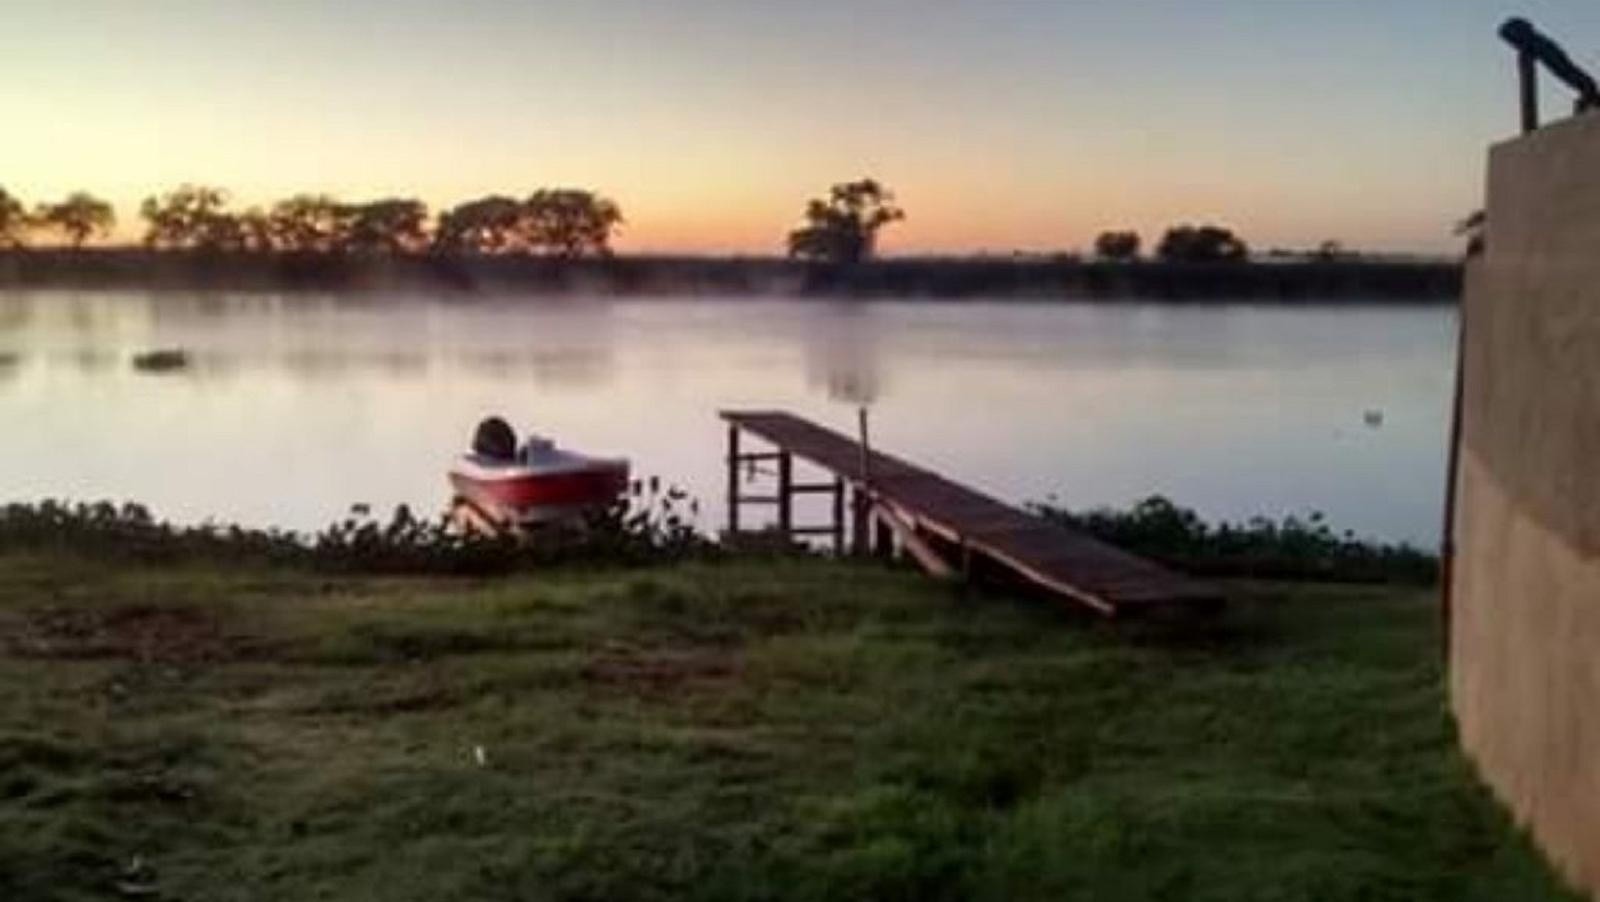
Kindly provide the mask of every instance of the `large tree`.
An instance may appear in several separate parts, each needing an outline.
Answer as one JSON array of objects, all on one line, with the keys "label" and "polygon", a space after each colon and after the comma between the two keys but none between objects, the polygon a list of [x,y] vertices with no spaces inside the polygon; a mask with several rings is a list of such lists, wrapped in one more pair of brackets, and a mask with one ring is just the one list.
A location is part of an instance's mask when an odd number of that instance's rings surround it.
[{"label": "large tree", "polygon": [[1157,249],[1157,254],[1163,261],[1192,263],[1236,262],[1245,260],[1249,253],[1248,246],[1228,228],[1214,225],[1193,226],[1189,225],[1179,225],[1167,230]]},{"label": "large tree", "polygon": [[1102,259],[1116,261],[1125,261],[1137,258],[1141,245],[1141,238],[1136,231],[1108,231],[1098,234],[1095,243],[1095,254]]},{"label": "large tree", "polygon": [[905,214],[894,202],[894,195],[875,180],[868,178],[832,186],[828,198],[809,200],[804,215],[806,224],[788,235],[788,249],[791,256],[836,263],[854,263],[870,258],[875,251],[878,232],[886,225],[904,219]]},{"label": "large tree", "polygon": [[531,195],[524,203],[522,229],[529,245],[533,249],[565,258],[576,258],[588,253],[604,256],[610,253],[609,240],[614,229],[624,221],[621,212],[615,203],[590,191],[574,189],[542,189]]},{"label": "large tree", "polygon": [[423,202],[413,199],[389,198],[344,207],[343,249],[359,253],[382,253],[395,254],[419,251],[425,248],[428,241],[427,228],[428,210]]},{"label": "large tree", "polygon": [[227,193],[218,188],[186,184],[162,196],[145,198],[139,211],[148,224],[144,240],[148,246],[180,249],[221,250],[237,250],[244,246],[244,231],[238,218],[227,211]]},{"label": "large tree", "polygon": [[21,247],[25,242],[25,236],[32,223],[22,202],[0,186],[0,247]]},{"label": "large tree", "polygon": [[524,206],[512,197],[494,195],[463,203],[439,214],[434,240],[435,249],[448,253],[500,253],[526,249],[528,245],[523,228]]},{"label": "large tree", "polygon": [[109,234],[115,223],[115,212],[110,203],[82,191],[73,193],[61,202],[39,205],[35,213],[35,221],[42,227],[59,231],[75,249],[79,249],[93,235],[103,236]]}]

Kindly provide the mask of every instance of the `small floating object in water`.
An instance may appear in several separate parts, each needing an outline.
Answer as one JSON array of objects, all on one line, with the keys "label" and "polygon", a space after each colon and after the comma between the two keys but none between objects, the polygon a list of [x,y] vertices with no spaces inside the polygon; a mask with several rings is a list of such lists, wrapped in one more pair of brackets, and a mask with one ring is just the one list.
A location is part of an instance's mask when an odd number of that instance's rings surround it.
[{"label": "small floating object in water", "polygon": [[1363,415],[1363,421],[1367,427],[1375,429],[1381,427],[1384,422],[1384,414],[1382,410],[1378,409],[1367,409]]},{"label": "small floating object in water", "polygon": [[147,372],[165,372],[183,369],[189,365],[190,358],[187,352],[181,349],[159,349],[137,354],[133,357],[133,365],[136,370]]},{"label": "small floating object in water", "polygon": [[470,453],[462,455],[447,474],[459,501],[492,521],[478,526],[492,528],[529,526],[580,518],[585,512],[611,504],[628,489],[630,463],[625,459],[591,457],[557,447],[552,440],[530,434],[519,447],[514,431],[502,418],[492,417],[478,424]]}]

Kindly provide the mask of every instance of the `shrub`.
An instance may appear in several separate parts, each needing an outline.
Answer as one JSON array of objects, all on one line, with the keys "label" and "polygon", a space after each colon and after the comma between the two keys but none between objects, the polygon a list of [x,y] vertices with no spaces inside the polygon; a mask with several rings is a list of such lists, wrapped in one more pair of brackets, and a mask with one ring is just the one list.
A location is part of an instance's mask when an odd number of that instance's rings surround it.
[{"label": "shrub", "polygon": [[653,479],[633,484],[627,496],[579,523],[544,530],[533,543],[468,532],[453,527],[445,517],[422,519],[402,504],[386,522],[356,513],[311,535],[275,529],[259,530],[230,525],[177,526],[155,518],[147,508],[137,504],[41,502],[36,504],[14,503],[0,507],[0,548],[61,548],[89,554],[157,561],[204,557],[284,563],[345,572],[478,575],[566,563],[642,564],[667,562],[711,553],[716,547],[694,529],[691,517],[698,506],[681,490]]},{"label": "shrub", "polygon": [[1351,531],[1335,532],[1318,511],[1303,518],[1290,515],[1280,520],[1257,516],[1242,523],[1205,523],[1194,510],[1182,507],[1161,496],[1152,496],[1123,511],[1105,508],[1076,512],[1047,504],[1032,504],[1032,510],[1048,519],[1088,533],[1112,544],[1193,573],[1205,575],[1363,582],[1433,583],[1439,575],[1438,557],[1408,544],[1391,544],[1359,539]]}]

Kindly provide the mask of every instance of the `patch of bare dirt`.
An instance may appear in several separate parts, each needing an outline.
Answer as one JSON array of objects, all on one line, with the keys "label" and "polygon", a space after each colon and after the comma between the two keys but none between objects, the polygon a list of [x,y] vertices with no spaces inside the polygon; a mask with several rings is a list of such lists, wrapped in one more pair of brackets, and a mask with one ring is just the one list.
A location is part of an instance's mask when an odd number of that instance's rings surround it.
[{"label": "patch of bare dirt", "polygon": [[238,656],[247,643],[226,635],[213,615],[193,608],[140,605],[107,609],[51,607],[35,609],[26,613],[19,624],[12,625],[3,641],[9,653],[23,657],[62,659],[91,659],[114,658],[154,664],[199,664]]},{"label": "patch of bare dirt", "polygon": [[690,649],[641,648],[620,643],[607,643],[594,654],[581,671],[584,679],[591,683],[643,694],[654,694],[699,689],[713,689],[739,679],[743,673],[743,662],[739,655],[727,649],[702,647]]}]

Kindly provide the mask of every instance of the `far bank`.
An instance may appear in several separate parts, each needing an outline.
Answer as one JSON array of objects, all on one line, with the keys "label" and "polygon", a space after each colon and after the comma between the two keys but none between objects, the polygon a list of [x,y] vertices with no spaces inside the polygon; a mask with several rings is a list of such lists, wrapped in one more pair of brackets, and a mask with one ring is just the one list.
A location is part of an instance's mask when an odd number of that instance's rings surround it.
[{"label": "far bank", "polygon": [[526,255],[381,255],[164,251],[131,248],[0,250],[0,288],[286,291],[374,291],[419,290],[467,295],[511,292],[545,294],[575,293],[626,296],[658,294],[761,295],[842,297],[1071,299],[1276,302],[1335,301],[1453,303],[1460,295],[1461,267],[1451,261],[1371,260],[1198,263],[1085,261],[1069,257],[888,258],[847,265],[817,264],[777,257],[618,256],[575,260]]}]

